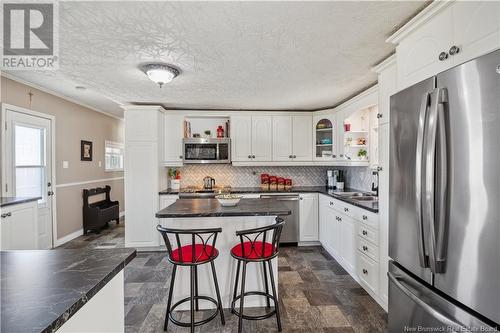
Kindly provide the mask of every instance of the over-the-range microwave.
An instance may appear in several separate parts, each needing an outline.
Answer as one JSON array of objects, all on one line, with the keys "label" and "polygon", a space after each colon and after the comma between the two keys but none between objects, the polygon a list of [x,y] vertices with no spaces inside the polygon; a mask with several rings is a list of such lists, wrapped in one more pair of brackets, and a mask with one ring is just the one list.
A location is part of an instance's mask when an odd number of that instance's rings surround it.
[{"label": "over-the-range microwave", "polygon": [[183,138],[183,162],[186,164],[198,164],[221,163],[230,163],[231,159],[230,138]]}]

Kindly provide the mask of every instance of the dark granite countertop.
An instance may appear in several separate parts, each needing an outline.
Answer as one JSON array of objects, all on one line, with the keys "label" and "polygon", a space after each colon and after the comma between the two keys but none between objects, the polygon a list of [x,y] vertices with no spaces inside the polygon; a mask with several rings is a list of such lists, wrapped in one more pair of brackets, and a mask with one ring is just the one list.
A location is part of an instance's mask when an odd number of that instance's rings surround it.
[{"label": "dark granite countertop", "polygon": [[13,251],[6,251],[0,252],[1,269],[0,281],[1,287],[1,332],[54,332],[59,328],[76,312],[98,292],[135,257],[136,253],[135,249],[113,249],[99,250],[95,249],[83,250],[61,250]]},{"label": "dark granite countertop", "polygon": [[4,207],[6,206],[18,204],[25,203],[38,200],[42,198],[40,197],[0,197],[0,207]]},{"label": "dark granite countertop", "polygon": [[163,209],[156,214],[157,218],[202,217],[214,217],[237,216],[275,216],[290,215],[291,211],[278,201],[270,199],[241,199],[237,206],[231,207],[224,207],[220,205],[217,199],[205,199],[186,199],[178,200],[173,204],[168,207]]},{"label": "dark granite countertop", "polygon": [[[378,213],[378,201],[358,201],[338,195],[335,191],[329,190],[324,186],[297,186],[287,191],[264,191],[259,187],[231,187],[230,192],[235,194],[256,193],[320,193],[334,198],[375,213]],[[179,190],[167,189],[158,193],[161,195],[177,195],[179,192]],[[366,192],[348,188],[343,191],[350,192]]]}]

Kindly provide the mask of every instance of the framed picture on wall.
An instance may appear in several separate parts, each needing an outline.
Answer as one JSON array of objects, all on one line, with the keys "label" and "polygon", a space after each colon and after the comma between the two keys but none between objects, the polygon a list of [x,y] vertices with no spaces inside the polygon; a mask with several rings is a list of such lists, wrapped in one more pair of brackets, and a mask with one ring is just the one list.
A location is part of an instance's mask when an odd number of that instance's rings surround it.
[{"label": "framed picture on wall", "polygon": [[92,142],[88,141],[81,140],[81,161],[92,161]]}]

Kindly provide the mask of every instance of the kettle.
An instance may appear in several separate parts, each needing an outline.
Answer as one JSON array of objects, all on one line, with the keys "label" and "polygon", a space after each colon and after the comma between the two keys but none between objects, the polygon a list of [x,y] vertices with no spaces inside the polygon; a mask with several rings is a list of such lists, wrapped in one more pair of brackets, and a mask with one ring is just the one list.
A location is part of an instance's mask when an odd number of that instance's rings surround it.
[{"label": "kettle", "polygon": [[215,185],[215,179],[209,176],[205,176],[207,177],[203,178],[203,186],[205,190],[212,190],[214,185]]}]

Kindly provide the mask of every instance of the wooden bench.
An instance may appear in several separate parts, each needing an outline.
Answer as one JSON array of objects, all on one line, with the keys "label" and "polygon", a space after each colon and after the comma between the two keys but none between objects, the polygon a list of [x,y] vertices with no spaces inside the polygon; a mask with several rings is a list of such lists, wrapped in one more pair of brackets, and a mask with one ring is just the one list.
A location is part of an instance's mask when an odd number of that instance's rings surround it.
[{"label": "wooden bench", "polygon": [[[88,231],[92,231],[99,233],[102,228],[107,226],[109,221],[115,220],[119,224],[119,201],[111,201],[110,196],[111,186],[106,186],[103,188],[100,187],[96,188],[83,190],[83,229],[85,235]],[[97,202],[89,203],[89,198],[96,195],[102,194],[105,193],[105,199]]]}]

